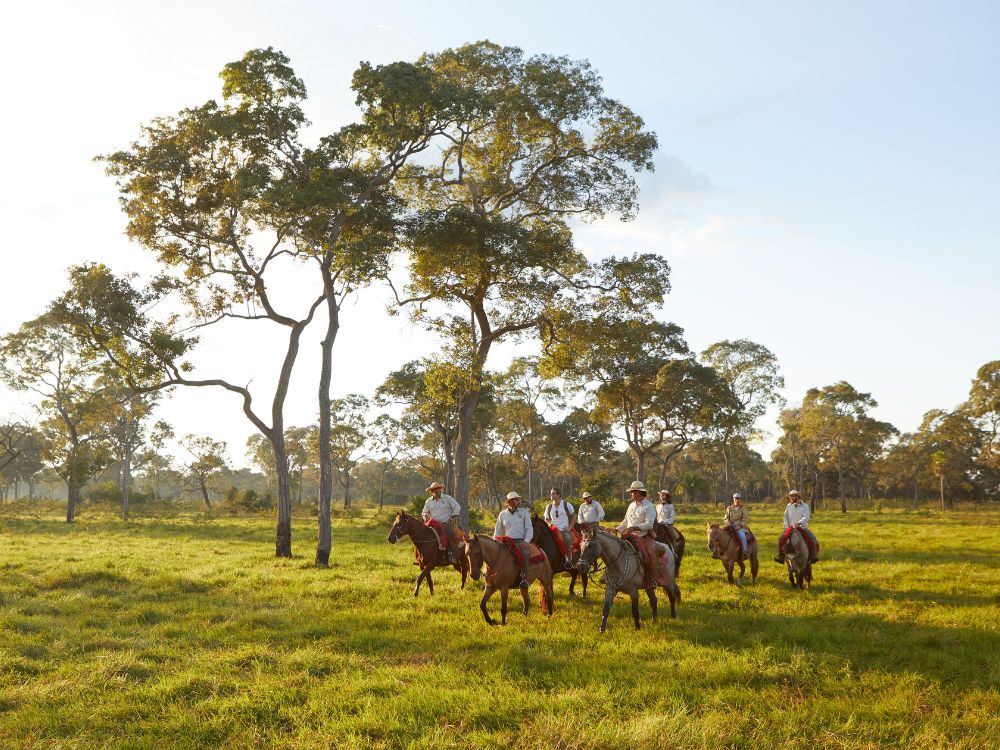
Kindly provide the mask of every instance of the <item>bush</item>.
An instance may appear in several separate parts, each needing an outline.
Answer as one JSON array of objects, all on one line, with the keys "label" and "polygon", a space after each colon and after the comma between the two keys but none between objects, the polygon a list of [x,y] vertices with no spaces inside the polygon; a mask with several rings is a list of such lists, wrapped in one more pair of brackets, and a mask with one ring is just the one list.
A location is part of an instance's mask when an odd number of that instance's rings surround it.
[{"label": "bush", "polygon": [[[84,502],[99,505],[121,506],[123,501],[123,492],[117,488],[115,481],[106,481],[89,487],[83,490],[81,498]],[[148,492],[143,492],[133,485],[129,489],[129,499],[130,505],[145,503],[152,501],[152,494]]]},{"label": "bush", "polygon": [[271,510],[275,507],[273,497],[269,492],[259,496],[253,489],[231,487],[225,493],[221,505],[224,510],[231,513],[253,513]]}]

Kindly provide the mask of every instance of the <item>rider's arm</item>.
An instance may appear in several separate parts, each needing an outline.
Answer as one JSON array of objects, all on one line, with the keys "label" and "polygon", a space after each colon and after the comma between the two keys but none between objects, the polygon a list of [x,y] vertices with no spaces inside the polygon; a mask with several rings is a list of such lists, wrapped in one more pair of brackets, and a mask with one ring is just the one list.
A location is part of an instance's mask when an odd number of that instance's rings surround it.
[{"label": "rider's arm", "polygon": [[431,517],[431,513],[429,505],[430,505],[431,499],[427,499],[425,503],[421,512],[421,517],[426,521]]},{"label": "rider's arm", "polygon": [[533,528],[532,523],[530,517],[526,510],[524,514],[526,520],[525,523],[525,533],[524,542],[527,544],[531,542],[533,535]]},{"label": "rider's arm", "polygon": [[501,516],[498,516],[494,531],[494,538],[499,537],[504,535],[504,527],[502,521]]},{"label": "rider's arm", "polygon": [[598,520],[597,518],[598,523],[603,520],[604,520],[605,516],[605,512],[602,506],[599,501],[595,500],[593,501],[597,505],[598,511]]}]

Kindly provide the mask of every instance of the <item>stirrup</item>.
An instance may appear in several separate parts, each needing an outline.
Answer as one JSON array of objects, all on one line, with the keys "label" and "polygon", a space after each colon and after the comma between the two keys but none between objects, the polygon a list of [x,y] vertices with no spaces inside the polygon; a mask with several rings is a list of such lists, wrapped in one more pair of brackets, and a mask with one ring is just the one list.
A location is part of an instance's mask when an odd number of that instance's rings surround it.
[{"label": "stirrup", "polygon": [[519,583],[519,588],[523,588],[525,589],[529,588],[529,583],[527,579],[523,577],[522,577]]},{"label": "stirrup", "polygon": [[774,558],[775,563],[783,564],[785,562],[783,556],[779,555]]}]

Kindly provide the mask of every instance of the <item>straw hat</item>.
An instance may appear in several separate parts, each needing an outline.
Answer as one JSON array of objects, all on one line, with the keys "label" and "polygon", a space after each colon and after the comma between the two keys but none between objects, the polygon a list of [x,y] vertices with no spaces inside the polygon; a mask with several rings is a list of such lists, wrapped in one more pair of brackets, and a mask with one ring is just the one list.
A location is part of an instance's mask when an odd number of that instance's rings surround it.
[{"label": "straw hat", "polygon": [[444,485],[438,482],[434,481],[431,485],[427,487],[425,491],[429,492],[433,492],[435,490],[442,489],[440,490],[446,489]]},{"label": "straw hat", "polygon": [[586,491],[582,494],[582,500],[586,500],[592,498],[594,498],[594,495]]},{"label": "straw hat", "polygon": [[522,499],[520,495],[515,491],[512,491],[507,494],[506,499],[507,501],[515,499],[520,500]]},{"label": "straw hat", "polygon": [[634,481],[626,490],[628,492],[636,491],[641,493],[644,495],[648,494],[647,490],[643,483],[638,481]]},{"label": "straw hat", "polygon": [[788,492],[788,496],[800,496],[800,492],[796,489],[793,489]]}]

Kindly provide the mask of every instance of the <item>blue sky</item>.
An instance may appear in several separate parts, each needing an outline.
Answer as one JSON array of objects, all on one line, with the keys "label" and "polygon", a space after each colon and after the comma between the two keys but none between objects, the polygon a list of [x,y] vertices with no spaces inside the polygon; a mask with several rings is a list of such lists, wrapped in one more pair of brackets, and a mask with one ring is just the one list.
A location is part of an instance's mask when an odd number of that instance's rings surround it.
[{"label": "blue sky", "polygon": [[[807,388],[846,379],[881,402],[878,416],[908,431],[929,408],[953,406],[964,398],[977,367],[1000,356],[1000,6],[996,3],[842,2],[534,3],[285,2],[40,3],[2,10],[5,28],[16,30],[0,54],[11,77],[0,135],[7,151],[0,209],[12,248],[5,267],[0,329],[10,330],[61,290],[67,264],[100,259],[121,270],[149,270],[149,259],[125,240],[113,186],[91,157],[126,145],[143,121],[219,95],[218,70],[251,47],[272,45],[285,51],[311,91],[307,111],[318,135],[353,118],[350,75],[359,60],[385,62],[484,38],[525,49],[588,59],[603,74],[607,92],[634,108],[660,136],[656,174],[643,178],[640,216],[628,225],[612,219],[578,229],[578,242],[590,255],[654,250],[671,259],[674,289],[664,315],[683,326],[697,351],[722,338],[750,337],[777,352],[787,381],[786,399],[795,403]],[[390,369],[429,350],[427,337],[381,315],[385,299],[379,291],[347,309],[335,389],[370,393]],[[249,431],[236,406],[202,394],[177,394],[168,410],[182,432],[211,432],[240,447]],[[232,368],[234,346],[259,345],[258,333],[238,332],[208,339],[198,361],[209,370]],[[309,359],[291,405],[292,421],[305,422],[315,410]],[[263,362],[254,382],[264,385],[272,374]],[[16,407],[16,397],[0,396],[0,412]]]}]

